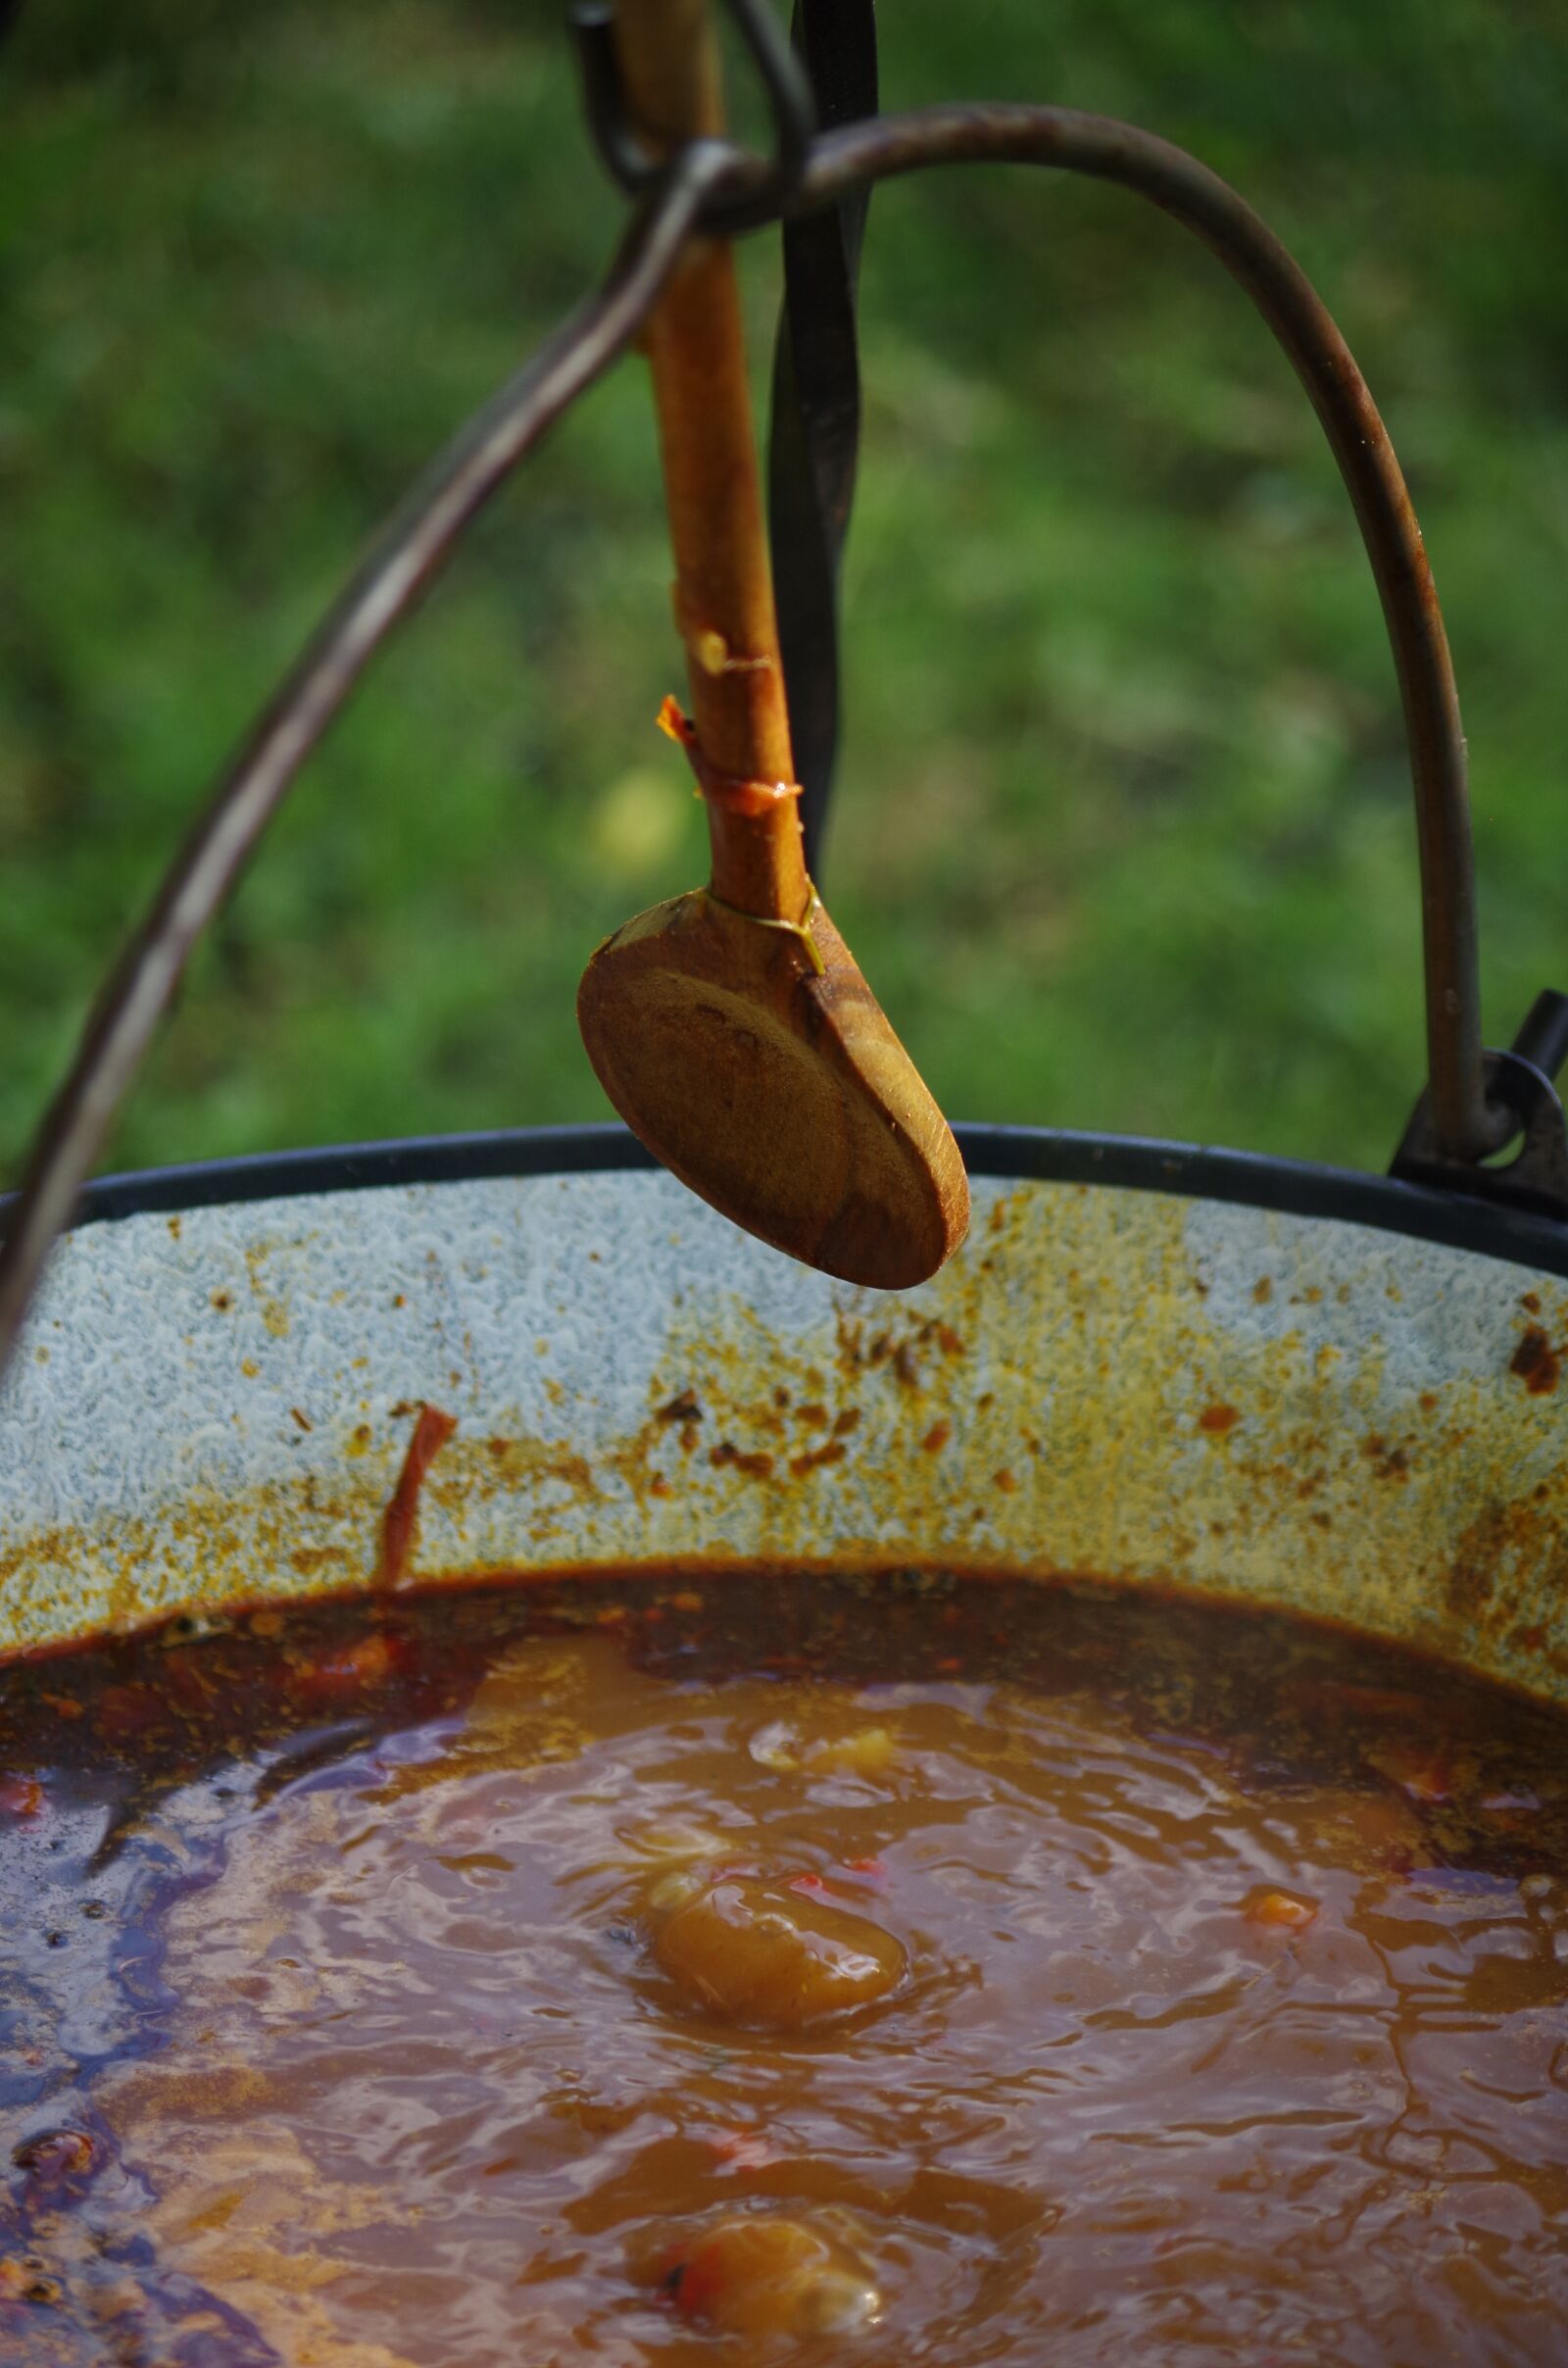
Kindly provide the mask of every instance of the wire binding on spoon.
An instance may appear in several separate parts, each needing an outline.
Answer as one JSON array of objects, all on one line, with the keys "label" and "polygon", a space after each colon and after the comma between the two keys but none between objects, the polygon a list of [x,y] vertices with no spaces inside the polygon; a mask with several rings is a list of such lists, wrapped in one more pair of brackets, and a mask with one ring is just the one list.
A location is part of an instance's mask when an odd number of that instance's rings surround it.
[{"label": "wire binding on spoon", "polygon": [[815,921],[824,909],[814,885],[809,883],[809,899],[806,913],[800,921],[755,914],[728,903],[714,894],[710,887],[700,892],[708,903],[755,926],[783,932],[793,936],[803,945],[816,976],[825,975],[826,965],[813,933]]},{"label": "wire binding on spoon", "polygon": [[[800,783],[748,780],[718,772],[706,759],[695,726],[672,696],[666,696],[657,715],[658,726],[685,751],[696,780],[698,794],[709,802],[742,814],[756,814],[770,806],[802,797]],[[756,914],[717,896],[710,887],[702,892],[709,904],[756,926],[782,931],[797,938],[806,950],[815,975],[824,976],[826,965],[813,932],[815,920],[823,909],[815,884],[808,881],[809,896],[806,913],[801,920]]]},{"label": "wire binding on spoon", "polygon": [[695,725],[672,695],[663,700],[656,719],[660,729],[685,751],[695,777],[698,794],[708,803],[736,814],[754,815],[802,797],[801,784],[789,780],[769,781],[726,773],[711,765],[704,751]]}]

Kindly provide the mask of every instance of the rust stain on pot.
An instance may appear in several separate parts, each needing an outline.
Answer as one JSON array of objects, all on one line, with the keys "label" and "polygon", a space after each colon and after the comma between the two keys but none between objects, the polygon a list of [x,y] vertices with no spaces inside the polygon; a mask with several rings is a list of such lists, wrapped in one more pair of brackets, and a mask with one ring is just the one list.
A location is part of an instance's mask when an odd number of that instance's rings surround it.
[{"label": "rust stain on pot", "polygon": [[540,1482],[557,1482],[582,1500],[592,1499],[595,1487],[593,1468],[586,1456],[567,1439],[491,1437],[478,1447],[458,1442],[447,1453],[441,1477],[428,1483],[432,1494],[454,1504],[464,1504],[471,1494],[483,1498],[536,1487]]},{"label": "rust stain on pot", "polygon": [[1411,1467],[1410,1450],[1406,1445],[1398,1443],[1392,1444],[1381,1434],[1373,1433],[1362,1442],[1364,1453],[1376,1478],[1385,1481],[1399,1481],[1407,1478]]},{"label": "rust stain on pot", "polygon": [[774,1472],[775,1458],[770,1452],[763,1450],[744,1451],[736,1447],[733,1441],[725,1439],[710,1451],[710,1462],[716,1467],[729,1465],[751,1478],[769,1479]]},{"label": "rust stain on pot", "polygon": [[1521,1599],[1531,1603],[1544,1594],[1547,1603],[1568,1602],[1568,1505],[1551,1506],[1548,1501],[1490,1504],[1465,1530],[1446,1579],[1444,1593],[1456,1636],[1466,1641],[1490,1639],[1511,1654],[1544,1662],[1561,1678],[1568,1679],[1568,1647],[1559,1641],[1548,1622],[1520,1611]]},{"label": "rust stain on pot", "polygon": [[1560,1374],[1560,1353],[1554,1349],[1542,1326],[1531,1324],[1522,1335],[1510,1362],[1510,1371],[1523,1380],[1531,1395],[1545,1395],[1555,1390]]}]

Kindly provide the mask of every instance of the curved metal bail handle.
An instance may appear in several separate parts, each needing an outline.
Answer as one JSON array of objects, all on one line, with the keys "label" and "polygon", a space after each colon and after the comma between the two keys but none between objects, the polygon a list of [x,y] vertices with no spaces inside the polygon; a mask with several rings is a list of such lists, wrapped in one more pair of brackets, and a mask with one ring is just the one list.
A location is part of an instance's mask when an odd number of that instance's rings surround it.
[{"label": "curved metal bail handle", "polygon": [[1400,689],[1415,798],[1421,882],[1430,1101],[1435,1138],[1456,1170],[1484,1160],[1517,1131],[1517,1113],[1489,1097],[1481,1032],[1473,861],[1463,731],[1441,611],[1410,497],[1384,424],[1345,340],[1309,280],[1262,221],[1227,183],[1184,150],[1127,123],[1060,108],[982,105],[927,107],[821,135],[814,144],[800,195],[803,205],[823,205],[861,183],[944,164],[1015,161],[1113,181],[1147,198],[1200,238],[1247,293],[1291,361],[1319,417],[1353,506],[1381,599]]},{"label": "curved metal bail handle", "polygon": [[[719,143],[729,158],[729,172],[704,204],[703,228],[717,233],[739,232],[775,221],[792,206],[801,181],[816,127],[814,98],[808,76],[766,0],[721,0],[755,66],[767,101],[775,140],[771,158],[758,157],[732,141]],[[613,0],[573,0],[567,24],[577,50],[588,124],[600,157],[620,187],[633,197],[645,194],[669,168],[670,158],[647,138],[628,103],[621,76],[615,39]]]}]

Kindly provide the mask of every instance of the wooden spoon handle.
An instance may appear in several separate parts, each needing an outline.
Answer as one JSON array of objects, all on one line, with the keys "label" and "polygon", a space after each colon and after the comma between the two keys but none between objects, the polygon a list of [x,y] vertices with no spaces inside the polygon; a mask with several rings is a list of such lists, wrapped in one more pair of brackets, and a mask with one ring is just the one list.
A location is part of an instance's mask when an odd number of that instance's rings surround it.
[{"label": "wooden spoon handle", "polygon": [[[768,783],[793,781],[793,764],[735,269],[727,241],[694,238],[643,335],[654,385],[675,573],[676,621],[686,647],[692,709],[704,759],[716,774]],[[655,139],[670,143],[722,132],[723,119],[717,56],[706,0],[616,0],[616,41],[627,98],[640,125]],[[713,892],[727,903],[763,917],[801,920],[809,895],[796,800],[787,798],[755,814],[709,803]]]}]

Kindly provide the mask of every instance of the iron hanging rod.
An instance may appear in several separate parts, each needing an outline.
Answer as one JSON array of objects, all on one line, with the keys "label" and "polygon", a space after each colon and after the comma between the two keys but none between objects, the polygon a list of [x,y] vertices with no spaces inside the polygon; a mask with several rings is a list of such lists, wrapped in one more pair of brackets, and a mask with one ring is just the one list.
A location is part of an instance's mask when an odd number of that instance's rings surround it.
[{"label": "iron hanging rod", "polygon": [[1415,799],[1422,909],[1427,1049],[1435,1131],[1451,1159],[1475,1163],[1506,1143],[1518,1123],[1512,1111],[1487,1097],[1481,1026],[1474,872],[1465,745],[1451,662],[1435,585],[1405,481],[1376,406],[1337,325],[1298,265],[1251,208],[1220,177],[1174,144],[1116,121],[1063,109],[1006,105],[938,105],[859,123],[820,136],[813,145],[796,202],[803,208],[834,201],[849,188],[942,165],[1010,162],[1053,168],[1118,183],[1148,198],[1202,240],[1251,299],[1291,361],[1322,423],[1357,518],[1381,600],[1400,689]]}]

